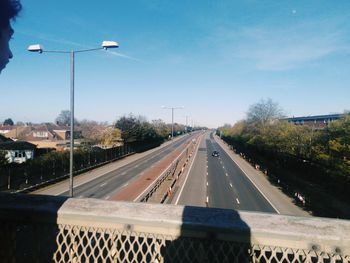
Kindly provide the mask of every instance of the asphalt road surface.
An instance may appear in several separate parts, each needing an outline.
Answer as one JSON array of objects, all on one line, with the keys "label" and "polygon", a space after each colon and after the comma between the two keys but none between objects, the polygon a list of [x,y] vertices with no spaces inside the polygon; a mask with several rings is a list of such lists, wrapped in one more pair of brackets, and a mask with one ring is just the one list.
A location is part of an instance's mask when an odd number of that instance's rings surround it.
[{"label": "asphalt road surface", "polygon": [[[80,185],[74,187],[74,196],[81,198],[91,198],[108,199],[112,194],[116,192],[122,187],[126,185],[132,180],[136,179],[146,170],[152,167],[156,163],[187,141],[191,138],[189,134],[168,145],[162,148],[120,168],[99,177],[95,179]],[[60,193],[60,195],[65,196],[69,196],[69,190],[64,192]]]},{"label": "asphalt road surface", "polygon": [[[276,213],[276,211],[268,201],[251,182],[236,164],[221,147],[214,139],[212,133],[207,132],[202,139],[199,146],[193,163],[182,189],[179,190],[179,195],[175,203],[183,205],[190,205],[232,209],[263,212]],[[219,157],[212,156],[212,151],[219,151]]]}]

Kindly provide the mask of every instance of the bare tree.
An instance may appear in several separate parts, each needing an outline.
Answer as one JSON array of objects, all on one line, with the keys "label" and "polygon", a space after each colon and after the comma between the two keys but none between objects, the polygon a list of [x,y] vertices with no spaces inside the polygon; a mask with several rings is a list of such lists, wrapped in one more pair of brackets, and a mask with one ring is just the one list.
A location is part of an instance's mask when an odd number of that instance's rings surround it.
[{"label": "bare tree", "polygon": [[[70,124],[71,116],[70,116],[71,114],[69,110],[62,110],[60,114],[59,114],[55,120],[56,124],[61,125],[69,126]],[[74,121],[77,125],[78,123],[78,122],[76,118],[74,118]]]},{"label": "bare tree", "polygon": [[247,122],[251,124],[265,125],[269,123],[271,123],[276,120],[284,117],[284,115],[283,111],[280,107],[277,102],[272,101],[272,100],[273,99],[269,98],[266,100],[262,99],[261,101],[250,106],[248,111],[247,114]]}]

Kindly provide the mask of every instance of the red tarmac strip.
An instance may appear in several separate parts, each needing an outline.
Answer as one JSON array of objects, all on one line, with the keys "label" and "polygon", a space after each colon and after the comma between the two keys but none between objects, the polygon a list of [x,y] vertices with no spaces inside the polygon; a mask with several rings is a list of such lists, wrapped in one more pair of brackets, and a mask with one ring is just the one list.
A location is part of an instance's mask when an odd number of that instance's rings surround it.
[{"label": "red tarmac strip", "polygon": [[121,201],[134,201],[148,186],[152,184],[167,167],[180,155],[183,150],[188,144],[188,142],[183,145],[162,159],[158,162],[152,167],[147,170],[141,175],[124,187],[120,188],[119,191],[110,196],[108,200]]}]

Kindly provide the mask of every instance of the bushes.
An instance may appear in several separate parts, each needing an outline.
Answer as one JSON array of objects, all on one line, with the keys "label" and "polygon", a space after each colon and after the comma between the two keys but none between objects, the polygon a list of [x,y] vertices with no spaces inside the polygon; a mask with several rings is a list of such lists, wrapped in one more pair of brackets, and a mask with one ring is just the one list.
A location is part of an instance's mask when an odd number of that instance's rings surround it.
[{"label": "bushes", "polygon": [[312,196],[311,189],[319,186],[328,194],[344,201],[350,204],[350,197],[347,192],[350,186],[350,116],[346,115],[341,119],[333,122],[323,129],[307,126],[298,126],[285,121],[275,120],[264,124],[252,123],[245,121],[240,122],[229,128],[227,126],[219,129],[223,139],[234,147],[238,153],[243,153],[251,159],[251,161],[259,164],[268,170],[270,175],[277,176],[295,188],[300,189],[307,195]]}]

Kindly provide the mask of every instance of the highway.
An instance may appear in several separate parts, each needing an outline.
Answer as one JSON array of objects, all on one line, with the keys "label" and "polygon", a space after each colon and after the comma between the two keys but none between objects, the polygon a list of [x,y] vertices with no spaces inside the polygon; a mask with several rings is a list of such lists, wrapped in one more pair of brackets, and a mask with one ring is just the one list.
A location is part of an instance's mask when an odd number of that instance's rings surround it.
[{"label": "highway", "polygon": [[[182,188],[177,189],[180,193],[174,200],[175,204],[213,207],[252,211],[275,213],[277,212],[267,199],[259,191],[247,177],[244,173],[214,139],[212,132],[207,132],[201,140],[198,150],[187,177]],[[214,149],[220,152],[219,158],[211,155]]]},{"label": "highway", "polygon": [[[117,169],[113,171],[107,173],[93,180],[85,182],[81,184],[74,187],[74,196],[80,198],[90,198],[109,199],[110,196],[121,188],[125,186],[132,180],[137,179],[138,176],[142,175],[144,171],[150,168],[155,164],[177,148],[192,138],[192,135],[186,135],[181,138],[168,145],[149,154],[143,157]],[[59,195],[66,196],[70,195],[68,190],[63,192],[59,193]]]},{"label": "highway", "polygon": [[[282,193],[276,189],[254,169],[248,164],[242,164],[240,160],[233,158],[231,153],[226,146],[216,142],[212,131],[207,131],[198,137],[195,152],[180,179],[173,189],[173,195],[165,202],[174,204],[232,209],[239,210],[297,215],[305,215],[303,211],[297,207]],[[83,198],[94,198],[110,200],[116,200],[115,194],[132,186],[132,182],[138,180],[147,170],[156,168],[161,160],[185,143],[200,135],[194,133],[179,138],[167,145],[144,153],[139,156],[128,157],[123,160],[115,162],[112,167],[100,172],[94,170],[81,177],[75,178],[74,197]],[[68,196],[68,181],[37,191],[37,194],[46,194]],[[218,157],[212,156],[213,150],[220,153]],[[263,178],[266,182],[260,182]]]}]

